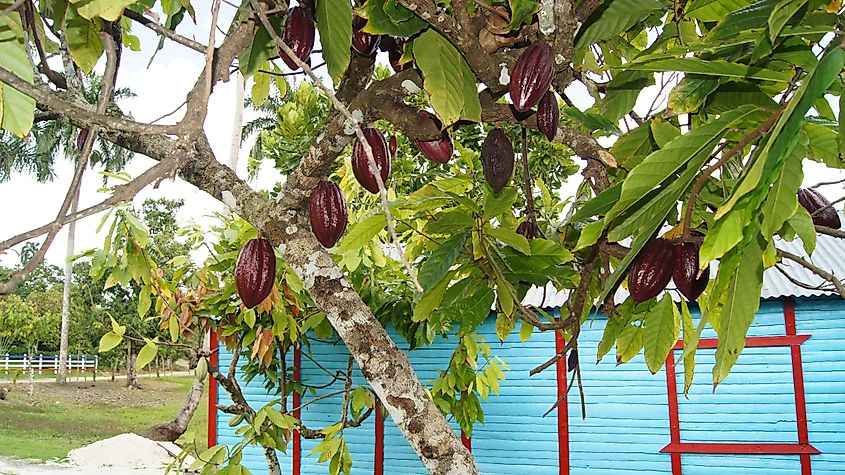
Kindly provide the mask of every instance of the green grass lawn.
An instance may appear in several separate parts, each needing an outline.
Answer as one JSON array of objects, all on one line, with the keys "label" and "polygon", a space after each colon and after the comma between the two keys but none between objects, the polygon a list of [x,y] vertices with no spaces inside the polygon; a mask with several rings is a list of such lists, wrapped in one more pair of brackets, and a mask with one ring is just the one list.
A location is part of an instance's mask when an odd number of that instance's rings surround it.
[{"label": "green grass lawn", "polygon": [[[65,458],[70,450],[122,433],[141,431],[156,424],[168,422],[174,417],[183,403],[192,382],[191,377],[142,378],[143,390],[128,390],[123,387],[123,382],[98,381],[93,388],[90,383],[70,383],[62,387],[51,383],[37,383],[33,406],[29,402],[26,383],[19,382],[8,396],[6,401],[0,401],[0,456],[46,460]],[[203,399],[182,441],[190,441],[194,436],[198,447],[206,446],[207,396],[203,393]]]}]

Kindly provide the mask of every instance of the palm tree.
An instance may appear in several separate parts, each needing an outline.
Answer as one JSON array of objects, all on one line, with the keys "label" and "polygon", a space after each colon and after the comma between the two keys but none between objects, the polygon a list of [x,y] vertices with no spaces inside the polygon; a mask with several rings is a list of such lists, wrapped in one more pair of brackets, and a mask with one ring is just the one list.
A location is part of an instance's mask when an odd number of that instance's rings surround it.
[{"label": "palm tree", "polygon": [[[34,125],[29,137],[22,139],[6,132],[0,132],[0,182],[10,180],[12,173],[30,172],[40,182],[51,181],[55,176],[55,165],[57,157],[62,155],[77,164],[81,156],[77,142],[80,132],[77,128],[66,122],[58,120],[52,120]],[[56,383],[66,383],[67,370],[66,365],[67,355],[72,267],[71,258],[74,254],[75,242],[75,221],[68,224],[68,234],[66,254],[64,291],[62,302],[59,366],[56,376]],[[106,141],[95,140],[94,148],[89,157],[89,164],[92,168],[100,166],[107,172],[121,171],[133,157],[134,153]],[[92,72],[83,83],[82,94],[84,99],[91,104],[97,103],[102,85],[102,77]],[[117,99],[135,96],[128,88],[115,89],[113,98]],[[68,213],[74,214],[78,208],[79,191],[77,190]],[[107,177],[103,177],[104,185]]]}]

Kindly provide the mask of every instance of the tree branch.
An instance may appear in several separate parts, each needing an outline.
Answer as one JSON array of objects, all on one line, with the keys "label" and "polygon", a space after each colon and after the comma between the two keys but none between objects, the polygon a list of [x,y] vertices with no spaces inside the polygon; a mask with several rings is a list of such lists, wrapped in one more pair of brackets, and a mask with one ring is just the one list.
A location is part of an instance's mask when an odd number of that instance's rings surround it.
[{"label": "tree branch", "polygon": [[200,43],[178,34],[172,30],[163,27],[157,23],[147,18],[140,14],[129,9],[125,9],[122,15],[140,24],[154,32],[160,36],[164,37],[200,53],[206,54],[206,46]]},{"label": "tree branch", "polygon": [[785,258],[797,263],[824,279],[832,283],[838,293],[845,299],[845,287],[839,279],[829,272],[813,264],[800,256],[790,253],[781,249],[777,249],[778,256]]}]

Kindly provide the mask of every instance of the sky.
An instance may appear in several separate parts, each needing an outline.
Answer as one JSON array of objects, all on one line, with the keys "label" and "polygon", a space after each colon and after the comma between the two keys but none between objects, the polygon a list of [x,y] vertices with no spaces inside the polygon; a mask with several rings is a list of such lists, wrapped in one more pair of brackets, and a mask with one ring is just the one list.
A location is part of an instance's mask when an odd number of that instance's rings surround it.
[{"label": "sky", "polygon": [[[124,51],[117,86],[130,88],[137,96],[119,101],[120,106],[138,121],[150,121],[172,111],[183,102],[197,75],[204,65],[204,57],[197,52],[168,41],[148,67],[152,47],[158,40],[155,34],[136,24],[131,31],[141,39],[142,52]],[[0,184],[0,203],[4,203],[3,224],[0,228],[0,241],[53,221],[66,192],[73,172],[70,161],[60,159],[56,167],[57,177],[53,182],[41,184],[27,175],[15,175],[9,182]],[[236,100],[235,80],[218,83],[209,101],[205,130],[219,161],[228,162]],[[185,204],[176,218],[183,223],[193,220],[207,224],[214,221],[208,216],[225,208],[222,204],[178,178],[162,182],[158,188],[148,187],[133,200],[137,208],[147,198],[184,198]],[[97,235],[96,229],[102,219],[100,214],[79,221],[77,225],[76,253],[101,246],[103,237]],[[186,18],[176,31],[207,44],[211,16],[209,3],[197,10],[197,25]],[[84,175],[80,209],[101,201],[106,196],[96,191],[101,185],[102,176],[89,168]],[[845,177],[845,172],[830,170],[817,163],[805,161],[805,186]],[[63,267],[66,249],[66,230],[61,230],[47,254],[46,261]],[[265,164],[256,180],[249,182],[254,188],[270,188],[282,178],[269,164]],[[592,100],[584,87],[575,82],[566,92],[581,110],[590,107]],[[146,157],[137,155],[126,170],[133,176],[137,176],[156,162]],[[641,95],[635,110],[642,115],[647,111],[658,88],[653,85]],[[240,178],[246,178],[246,159],[251,143],[240,149],[237,171]],[[223,2],[218,23],[225,29],[234,13],[234,8]],[[13,251],[0,256],[0,265],[14,265],[19,258]],[[831,198],[842,196],[842,186],[821,190]],[[571,193],[578,184],[574,182],[564,186],[560,193]],[[244,121],[255,117],[255,113],[245,110]],[[182,116],[184,109],[167,120],[176,121]],[[217,33],[217,45],[222,41],[222,34]],[[319,58],[312,58],[312,64],[320,64]]]}]

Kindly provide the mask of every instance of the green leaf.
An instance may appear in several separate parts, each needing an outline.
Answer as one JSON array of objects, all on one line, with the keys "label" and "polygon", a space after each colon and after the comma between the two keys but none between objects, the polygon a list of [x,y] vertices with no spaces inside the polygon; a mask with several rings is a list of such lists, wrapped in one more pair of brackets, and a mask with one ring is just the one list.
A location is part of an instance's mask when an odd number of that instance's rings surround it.
[{"label": "green leaf", "polygon": [[591,15],[580,29],[576,38],[576,49],[581,48],[600,41],[616,37],[650,15],[663,9],[663,4],[656,0],[614,0],[606,2]]},{"label": "green leaf", "polygon": [[180,335],[180,328],[177,316],[175,314],[171,313],[168,320],[168,326],[169,334],[173,343],[177,342]]},{"label": "green leaf", "polygon": [[[260,72],[256,72],[253,77],[253,85],[251,91],[251,98],[256,107],[260,107],[265,103],[269,96],[270,90],[271,76],[268,74]],[[269,62],[265,62],[263,67],[269,71]]]},{"label": "green leaf", "polygon": [[413,308],[412,322],[420,322],[427,319],[434,309],[440,306],[453,275],[452,273],[448,278],[446,276],[430,289],[426,290]]},{"label": "green leaf", "polygon": [[741,252],[741,259],[737,271],[733,273],[726,292],[727,297],[720,318],[720,329],[718,345],[715,355],[716,362],[713,369],[713,379],[714,387],[722,382],[729,373],[745,346],[747,332],[754,318],[759,306],[763,280],[762,249],[758,241],[758,236],[753,236],[746,247],[734,252]]},{"label": "green leaf", "polygon": [[476,122],[481,122],[481,108],[478,96],[476,77],[463,57],[449,41],[434,29],[427,29],[414,42],[413,52],[416,63],[424,78],[424,88],[435,111],[445,128],[462,118]]},{"label": "green leaf", "polygon": [[148,285],[144,285],[140,290],[138,296],[138,304],[137,309],[139,317],[143,319],[146,315],[150,307],[152,302],[151,298],[151,294],[152,288]]},{"label": "green leaf", "polygon": [[773,44],[785,25],[807,2],[807,0],[781,0],[775,7],[768,19],[769,33],[769,39]]},{"label": "green leaf", "polygon": [[[12,12],[0,17],[0,65],[28,83],[33,84],[33,74],[23,41],[24,36],[19,12]],[[34,117],[35,100],[18,90],[4,83],[0,83],[0,127],[19,137],[25,137],[31,129]]]},{"label": "green leaf", "polygon": [[722,20],[725,16],[733,11],[746,6],[752,2],[749,0],[691,0],[686,8],[685,16],[707,22],[716,22]]},{"label": "green leaf", "polygon": [[104,334],[101,338],[99,342],[99,348],[98,352],[103,353],[109,351],[114,348],[122,342],[122,337],[115,333],[110,331]]},{"label": "green leaf", "polygon": [[765,27],[773,9],[780,0],[758,0],[741,8],[732,11],[720,19],[719,24],[708,33],[707,39],[718,43],[740,34],[749,32],[750,30],[761,29]]},{"label": "green leaf", "polygon": [[741,107],[707,124],[702,125],[668,143],[665,147],[652,153],[631,171],[623,183],[620,198],[607,215],[606,222],[608,222],[642,199],[644,196],[679,170],[690,160],[700,154],[709,154],[711,149],[733,125],[755,111],[746,107]]},{"label": "green leaf", "polygon": [[459,208],[453,208],[448,210],[438,213],[436,221],[429,222],[425,227],[426,232],[436,234],[454,234],[454,233],[468,230],[472,228],[476,225],[475,219],[463,209]]},{"label": "green leaf", "polygon": [[430,254],[421,267],[418,274],[418,280],[425,290],[429,290],[446,276],[449,270],[465,245],[467,237],[467,233],[459,233],[443,243]]},{"label": "green leaf", "polygon": [[90,20],[98,17],[108,21],[117,21],[121,16],[125,8],[134,3],[137,0],[71,0],[71,4],[75,5],[80,16]]},{"label": "green leaf", "polygon": [[100,20],[96,19],[92,20],[88,20],[76,13],[74,8],[67,9],[65,33],[67,37],[68,45],[72,58],[84,74],[90,73],[105,50],[99,36],[100,26]]},{"label": "green leaf", "polygon": [[751,216],[744,208],[737,208],[728,216],[716,222],[712,230],[706,234],[699,253],[700,259],[699,264],[702,269],[714,260],[719,259],[732,249],[743,241],[745,228]]},{"label": "green leaf", "polygon": [[644,355],[646,363],[650,371],[655,374],[660,370],[678,339],[680,314],[669,294],[665,294],[646,316],[644,322]]},{"label": "green leaf", "polygon": [[[649,154],[657,148],[649,127],[636,127],[619,138],[610,149],[610,152],[622,168],[629,170],[636,166]],[[604,191],[606,192],[612,188],[621,186],[621,182]],[[615,194],[617,199],[621,190],[617,190]]]},{"label": "green leaf", "polygon": [[484,205],[484,219],[488,221],[495,217],[502,215],[503,213],[511,211],[517,198],[517,188],[509,186],[503,189],[500,193],[496,194],[492,193],[492,191],[485,188]]},{"label": "green leaf", "polygon": [[664,148],[669,143],[682,134],[679,128],[667,121],[659,117],[657,117],[650,121],[650,127],[652,135],[655,141],[660,148]]},{"label": "green leaf", "polygon": [[709,95],[717,89],[720,83],[718,79],[710,77],[700,77],[693,75],[689,75],[684,77],[670,93],[668,100],[668,106],[674,113],[679,114],[695,112],[704,104]]},{"label": "green leaf", "polygon": [[255,309],[249,309],[243,312],[243,320],[249,328],[254,328],[256,321],[256,313]]},{"label": "green leaf", "polygon": [[495,294],[492,288],[484,285],[478,287],[468,296],[460,301],[451,309],[457,316],[456,320],[460,323],[461,329],[461,333],[466,334],[475,331],[480,324],[488,317],[495,299]]},{"label": "green leaf", "polygon": [[626,65],[627,69],[638,71],[661,72],[675,71],[690,74],[696,74],[705,76],[734,78],[742,80],[755,79],[764,81],[787,82],[791,79],[793,73],[772,70],[754,66],[748,66],[741,63],[722,60],[705,60],[695,57],[687,57],[683,58],[671,57],[653,59],[654,55],[642,59],[638,59]]},{"label": "green leaf", "polygon": [[533,332],[535,327],[527,322],[523,321],[521,324],[519,335],[520,333],[520,341],[523,343],[527,341],[530,337]]},{"label": "green leaf", "polygon": [[[785,162],[780,175],[773,185],[763,206],[761,231],[765,239],[769,240],[775,233],[779,231],[787,220],[794,215],[799,205],[797,198],[797,192],[803,180],[802,160],[804,147],[796,147],[791,155]],[[801,154],[795,154],[797,150]]]},{"label": "green leaf", "polygon": [[799,205],[794,214],[787,222],[788,224],[795,232],[802,241],[804,248],[808,255],[812,254],[816,245],[817,236],[812,218],[807,210]]},{"label": "green leaf", "polygon": [[[270,34],[263,24],[259,24],[256,32],[251,44],[246,47],[238,56],[238,66],[245,79],[254,75],[269,58],[278,54],[276,45]],[[269,18],[270,23],[277,32],[282,30],[282,16],[273,15]]]},{"label": "green leaf", "polygon": [[638,71],[623,70],[614,76],[612,80],[607,84],[604,97],[600,104],[600,110],[602,115],[610,120],[617,121],[632,110],[641,92],[647,87],[654,84],[654,75]]},{"label": "green leaf", "polygon": [[628,323],[627,319],[621,316],[608,317],[607,323],[597,349],[597,363],[601,361],[604,356],[612,349],[623,329],[625,329]]},{"label": "green leaf", "polygon": [[136,362],[136,369],[139,371],[146,367],[155,358],[158,349],[156,344],[152,341],[148,340],[144,347],[139,351]]},{"label": "green leaf", "polygon": [[582,229],[577,243],[573,251],[577,251],[591,246],[597,242],[603,230],[604,226],[603,220],[599,220],[588,224]]},{"label": "green leaf", "polygon": [[752,158],[753,164],[747,168],[728,201],[717,210],[714,216],[717,220],[724,216],[736,205],[740,198],[753,191],[765,192],[775,177],[771,176],[781,165],[798,141],[798,133],[804,121],[804,117],[818,98],[823,96],[827,89],[840,74],[845,63],[845,50],[839,47],[833,47],[826,52],[818,65],[796,91],[774,127],[768,134],[769,138],[761,151]]},{"label": "green leaf", "polygon": [[121,325],[112,317],[110,317],[111,324],[112,330],[115,334],[121,337],[125,334],[126,325]]},{"label": "green leaf", "polygon": [[316,0],[316,7],[317,23],[322,49],[322,55],[327,64],[328,72],[335,84],[339,83],[340,79],[348,67],[350,60],[352,33],[352,10],[351,3],[347,0]]},{"label": "green leaf", "polygon": [[368,0],[355,12],[369,20],[362,31],[377,35],[384,34],[395,37],[412,37],[428,26],[426,22],[419,18],[410,10],[404,7],[395,5],[388,7],[389,0]]},{"label": "green leaf", "polygon": [[843,156],[839,149],[837,141],[840,137],[836,130],[822,125],[805,123],[803,128],[808,140],[806,151],[807,158],[826,165],[831,168],[845,168],[845,162],[843,162]]},{"label": "green leaf", "polygon": [[570,222],[578,222],[594,216],[601,216],[608,212],[620,198],[622,187],[622,183],[618,183],[603,191],[596,197],[588,201],[573,215],[569,219]]},{"label": "green leaf", "polygon": [[491,237],[499,240],[511,247],[526,255],[531,255],[531,248],[528,239],[512,230],[505,228],[492,228],[485,224],[485,233]]},{"label": "green leaf", "polygon": [[351,226],[347,231],[345,235],[338,245],[338,252],[341,254],[351,251],[358,251],[368,244],[386,225],[386,219],[385,214],[381,213],[369,217]]},{"label": "green leaf", "polygon": [[617,365],[625,363],[638,354],[643,347],[644,341],[644,331],[642,327],[638,326],[628,326],[622,331],[617,340],[616,351],[616,357]]},{"label": "green leaf", "polygon": [[514,30],[519,29],[520,26],[524,24],[529,24],[532,17],[539,9],[540,3],[534,0],[508,0],[511,13],[511,21],[509,25],[509,29]]}]

